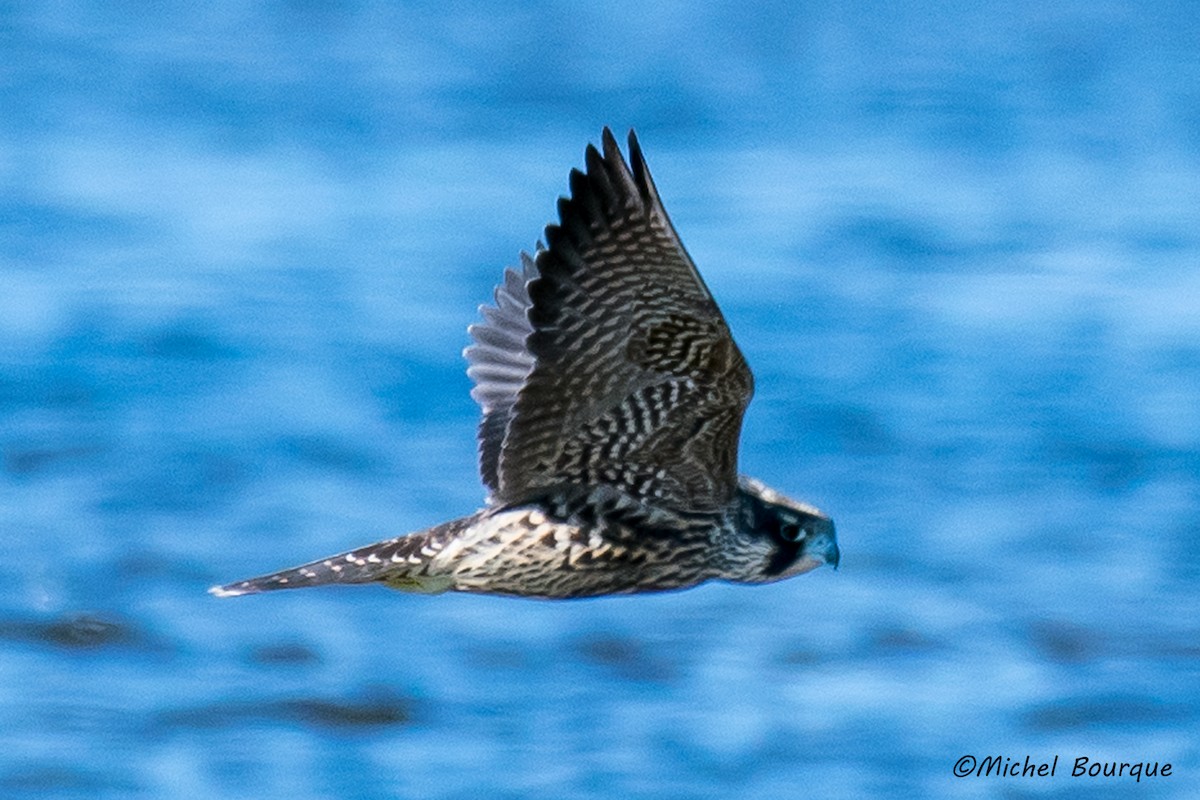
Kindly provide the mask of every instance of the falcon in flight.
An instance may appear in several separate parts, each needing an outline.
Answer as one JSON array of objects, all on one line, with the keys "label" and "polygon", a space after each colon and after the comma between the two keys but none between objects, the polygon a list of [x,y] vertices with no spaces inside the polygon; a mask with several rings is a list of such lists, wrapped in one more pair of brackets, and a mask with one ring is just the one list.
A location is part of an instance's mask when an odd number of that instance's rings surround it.
[{"label": "falcon in flight", "polygon": [[633,132],[628,136],[629,164],[606,127],[601,150],[586,148],[586,170],[570,173],[570,196],[558,200],[559,223],[549,225],[533,256],[522,253],[520,269],[507,269],[490,305],[481,306],[482,321],[468,329],[475,343],[465,351],[482,417],[478,432],[481,476],[488,489],[487,506],[471,515],[284,571],[211,589],[218,597],[320,585],[379,583],[398,590],[427,593],[451,591],[548,598],[571,598],[687,588],[711,579],[764,584],[839,562],[834,522],[814,507],[785,497],[757,480],[737,473],[742,416],[753,392],[753,377],[720,311],[669,220]]}]

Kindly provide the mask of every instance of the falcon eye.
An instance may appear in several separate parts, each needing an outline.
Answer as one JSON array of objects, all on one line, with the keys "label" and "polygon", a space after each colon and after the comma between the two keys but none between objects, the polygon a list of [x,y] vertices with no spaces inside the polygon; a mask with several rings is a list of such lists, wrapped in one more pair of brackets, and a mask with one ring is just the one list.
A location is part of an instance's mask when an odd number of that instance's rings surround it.
[{"label": "falcon eye", "polygon": [[788,541],[797,542],[805,538],[807,534],[807,529],[796,523],[783,523],[780,528],[780,534],[782,538]]}]

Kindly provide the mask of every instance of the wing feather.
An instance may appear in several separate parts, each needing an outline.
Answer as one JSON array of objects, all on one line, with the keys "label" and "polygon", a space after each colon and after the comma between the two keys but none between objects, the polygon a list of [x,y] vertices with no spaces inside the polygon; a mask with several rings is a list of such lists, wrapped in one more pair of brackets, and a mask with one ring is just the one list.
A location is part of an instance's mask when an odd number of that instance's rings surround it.
[{"label": "wing feather", "polygon": [[468,362],[468,374],[475,383],[471,395],[481,407],[482,417],[478,431],[481,477],[491,493],[495,494],[499,488],[498,470],[500,453],[513,405],[522,386],[534,366],[534,358],[526,346],[526,340],[533,329],[528,317],[530,301],[526,286],[538,274],[534,259],[526,253],[521,253],[521,271],[510,268],[505,270],[503,281],[494,291],[495,306],[480,306],[480,312],[485,322],[467,328],[475,343],[464,352]]},{"label": "wing feather", "polygon": [[559,222],[545,228],[545,246],[532,258],[523,255],[523,271],[508,270],[496,294],[496,306],[482,309],[484,324],[471,328],[476,344],[467,351],[475,396],[485,414],[480,428],[481,470],[494,502],[518,503],[558,490],[614,489],[633,498],[679,510],[719,509],[736,491],[738,442],[742,416],[752,393],[753,379],[720,311],[678,237],[664,209],[634,133],[630,132],[628,164],[609,129],[603,130],[602,151],[587,147],[584,171],[571,170],[569,196],[558,200]]}]

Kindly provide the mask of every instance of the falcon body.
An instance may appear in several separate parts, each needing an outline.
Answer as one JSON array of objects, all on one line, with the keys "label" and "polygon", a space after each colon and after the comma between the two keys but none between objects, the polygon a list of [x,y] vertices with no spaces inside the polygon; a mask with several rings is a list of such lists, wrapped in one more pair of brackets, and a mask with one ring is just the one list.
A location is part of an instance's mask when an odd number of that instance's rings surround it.
[{"label": "falcon body", "polygon": [[520,269],[507,269],[492,304],[480,309],[484,321],[469,328],[475,344],[465,351],[482,417],[479,429],[480,471],[489,492],[486,507],[470,516],[284,571],[211,590],[223,596],[334,583],[382,583],[394,589],[422,592],[456,591],[550,598],[565,598],[686,588],[711,579],[750,583],[774,581],[839,561],[833,522],[815,508],[789,499],[736,470],[741,421],[753,390],[753,377],[717,306],[669,221],[634,134],[630,132],[628,164],[608,128],[603,130],[602,151],[588,146],[585,171],[571,171],[569,197],[559,198],[559,224],[548,226],[534,255],[522,254]]}]

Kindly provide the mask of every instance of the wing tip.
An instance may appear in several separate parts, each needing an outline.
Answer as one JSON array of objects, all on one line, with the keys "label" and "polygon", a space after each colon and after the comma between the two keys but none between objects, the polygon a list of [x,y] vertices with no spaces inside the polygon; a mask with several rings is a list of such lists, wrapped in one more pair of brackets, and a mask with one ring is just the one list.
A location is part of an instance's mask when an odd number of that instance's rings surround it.
[{"label": "wing tip", "polygon": [[631,127],[628,136],[629,161],[633,179],[648,208],[665,215],[657,189],[652,177],[642,149],[635,131]]},{"label": "wing tip", "polygon": [[[635,128],[629,127],[626,139],[628,159],[622,152],[615,136],[609,126],[604,126],[601,135],[601,143],[604,155],[601,160],[613,174],[627,176],[646,213],[665,215],[659,195],[651,174]],[[595,147],[589,144],[589,152],[595,152]]]},{"label": "wing tip", "polygon": [[602,145],[607,153],[612,148],[616,147],[616,139],[612,131],[610,126],[606,125],[602,127],[601,139]]},{"label": "wing tip", "polygon": [[[648,182],[649,174],[634,129],[629,129],[630,155],[628,161],[609,125],[602,128],[599,147],[590,141],[585,148],[583,168],[571,168],[568,177],[568,193],[557,200],[557,222],[547,226],[544,234],[550,250],[565,256],[567,251],[587,246],[593,232],[610,227],[620,218],[655,213],[657,194]],[[534,261],[543,259],[540,245]],[[564,241],[561,233],[566,233],[569,241]]]}]

